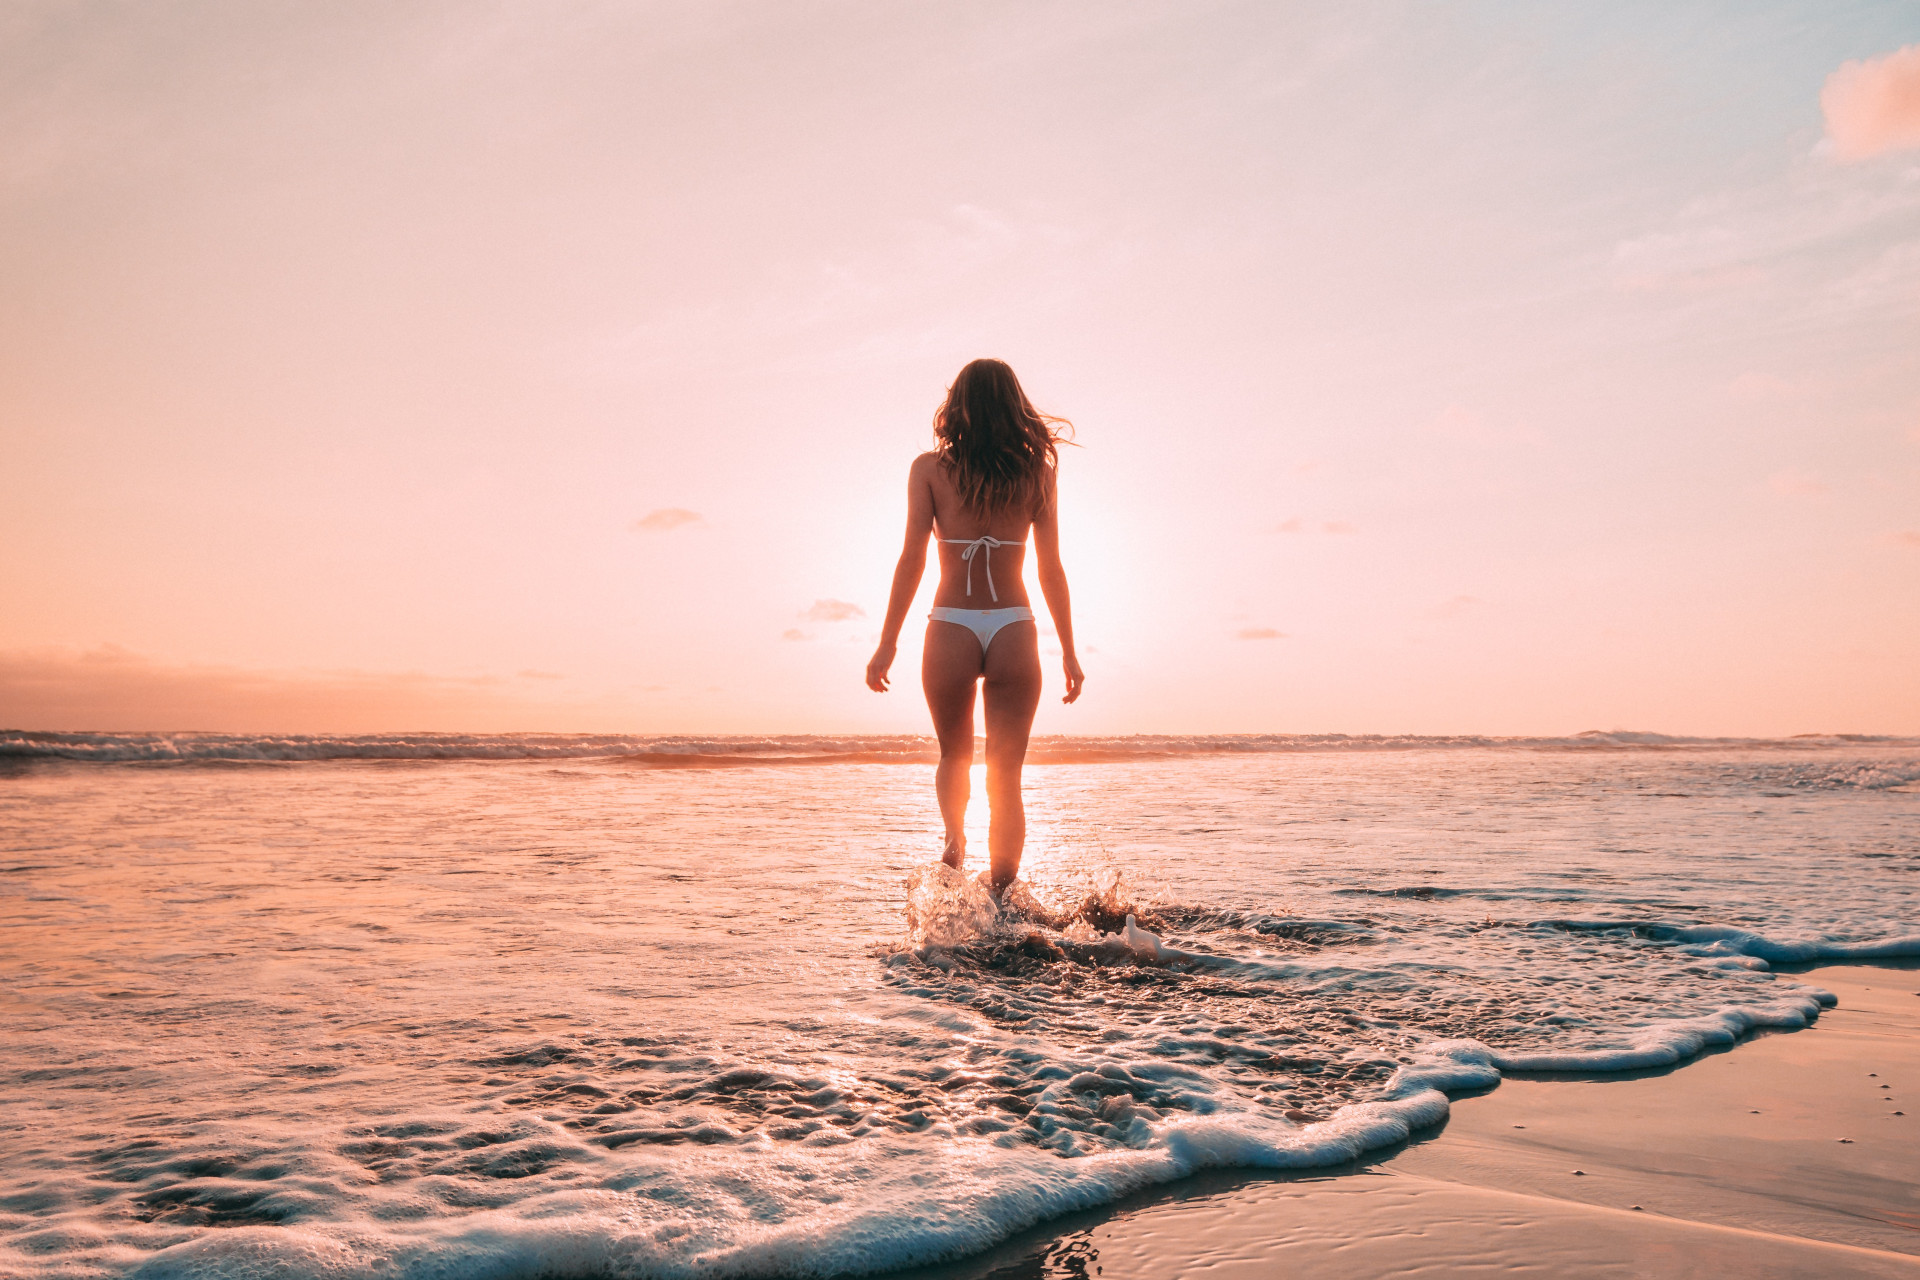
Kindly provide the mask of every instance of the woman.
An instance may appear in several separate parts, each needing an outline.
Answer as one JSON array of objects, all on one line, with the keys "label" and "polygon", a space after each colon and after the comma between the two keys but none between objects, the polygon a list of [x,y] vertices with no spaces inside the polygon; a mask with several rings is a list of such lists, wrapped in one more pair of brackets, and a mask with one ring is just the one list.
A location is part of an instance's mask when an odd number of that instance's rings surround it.
[{"label": "woman", "polygon": [[916,458],[910,470],[906,540],[896,568],[881,642],[867,668],[867,686],[885,693],[901,627],[922,578],[930,534],[939,540],[941,577],[926,631],[922,682],[941,750],[935,786],[945,829],[944,863],[961,870],[967,857],[964,826],[974,745],[975,683],[984,680],[991,892],[997,901],[1018,873],[1026,834],[1020,777],[1041,688],[1037,630],[1023,578],[1025,539],[1032,528],[1040,584],[1062,648],[1067,704],[1076,701],[1085,680],[1074,647],[1068,586],[1058,553],[1056,483],[1061,420],[1036,412],[1008,364],[984,358],[963,367],[934,418],[936,448]]}]

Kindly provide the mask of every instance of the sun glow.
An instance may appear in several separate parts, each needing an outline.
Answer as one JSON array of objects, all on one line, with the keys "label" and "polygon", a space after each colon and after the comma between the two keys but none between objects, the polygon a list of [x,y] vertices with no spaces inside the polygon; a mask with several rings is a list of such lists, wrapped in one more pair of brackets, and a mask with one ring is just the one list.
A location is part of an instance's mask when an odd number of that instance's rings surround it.
[{"label": "sun glow", "polygon": [[[1621,64],[1555,62],[1544,11],[1509,43],[1444,9],[1381,24],[1332,8],[1083,12],[1066,44],[1041,15],[900,11],[872,24],[773,17],[716,32],[607,10],[519,32],[515,46],[456,41],[406,9],[233,12],[189,41],[155,15],[108,9],[12,33],[0,109],[23,130],[4,205],[0,499],[0,719],[38,727],[263,727],[902,732],[925,728],[910,678],[881,698],[860,687],[900,542],[904,477],[942,391],[969,358],[1001,356],[1084,445],[1063,453],[1063,545],[1089,684],[1079,705],[1043,704],[1041,732],[1264,730],[1563,732],[1626,723],[1697,732],[1902,731],[1920,718],[1920,570],[1912,519],[1920,371],[1878,354],[1919,320],[1910,213],[1912,34],[1858,18],[1817,23],[1763,75],[1670,17],[1606,17]],[[829,63],[849,70],[834,94],[785,72]],[[1611,91],[1629,63],[1665,88],[1629,99]],[[112,50],[152,49],[132,81]]]}]

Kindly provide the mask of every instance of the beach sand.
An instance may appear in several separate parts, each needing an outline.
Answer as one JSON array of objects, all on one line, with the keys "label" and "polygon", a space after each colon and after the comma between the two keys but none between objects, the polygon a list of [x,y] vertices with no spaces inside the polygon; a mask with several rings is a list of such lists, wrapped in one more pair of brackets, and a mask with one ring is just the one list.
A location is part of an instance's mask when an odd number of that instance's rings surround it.
[{"label": "beach sand", "polygon": [[1760,1036],[1672,1069],[1615,1076],[1512,1078],[1485,1094],[1457,1098],[1446,1124],[1352,1166],[1294,1176],[1215,1174],[1037,1229],[964,1263],[914,1272],[918,1280],[975,1280],[1082,1276],[1113,1280],[1204,1276],[1219,1280],[1290,1274],[1317,1277],[1522,1275],[1598,1277],[1911,1277],[1920,1280],[1920,963],[1809,968],[1803,979],[1835,992],[1840,1002],[1808,1030]]}]

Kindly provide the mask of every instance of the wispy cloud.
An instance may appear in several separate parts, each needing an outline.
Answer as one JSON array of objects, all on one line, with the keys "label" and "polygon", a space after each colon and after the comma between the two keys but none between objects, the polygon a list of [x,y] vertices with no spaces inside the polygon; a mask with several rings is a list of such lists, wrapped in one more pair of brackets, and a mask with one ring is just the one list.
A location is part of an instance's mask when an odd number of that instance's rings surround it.
[{"label": "wispy cloud", "polygon": [[1463,594],[1454,596],[1427,611],[1427,618],[1438,620],[1454,618],[1474,608],[1484,602],[1480,598]]},{"label": "wispy cloud", "polygon": [[1296,534],[1316,531],[1332,535],[1351,535],[1359,532],[1358,526],[1348,521],[1334,521],[1310,522],[1298,517],[1291,517],[1271,527],[1271,533]]},{"label": "wispy cloud", "polygon": [[564,679],[563,674],[533,669],[522,669],[515,674],[519,677],[525,679],[548,680],[557,680]]},{"label": "wispy cloud", "polygon": [[1819,380],[1808,377],[1788,378],[1770,372],[1749,370],[1734,377],[1725,385],[1728,395],[1743,401],[1766,402],[1807,398],[1823,390],[1824,386]]},{"label": "wispy cloud", "polygon": [[1888,535],[1890,541],[1899,546],[1920,549],[1920,529],[1897,530]]},{"label": "wispy cloud", "polygon": [[1480,446],[1493,446],[1538,440],[1538,433],[1528,428],[1494,421],[1485,414],[1458,404],[1450,404],[1424,425],[1425,432],[1458,443]]},{"label": "wispy cloud", "polygon": [[1237,633],[1236,639],[1244,641],[1254,641],[1285,639],[1287,634],[1272,628],[1257,627],[1240,629]]},{"label": "wispy cloud", "polygon": [[[1920,256],[1911,245],[1911,222],[1920,205],[1920,187],[1900,174],[1807,161],[1784,176],[1784,181],[1704,196],[1691,201],[1662,224],[1617,242],[1608,267],[1614,287],[1623,292],[1665,296],[1678,302],[1701,303],[1744,298],[1751,305],[1770,295],[1795,305],[1777,316],[1781,327],[1793,328],[1891,310],[1905,316],[1920,269]],[[1676,317],[1696,326],[1701,318],[1682,309]]]},{"label": "wispy cloud", "polygon": [[812,638],[809,634],[797,628],[789,628],[782,632],[781,639],[785,642],[804,642]]},{"label": "wispy cloud", "polygon": [[666,368],[701,366],[735,358],[742,349],[760,352],[763,367],[817,366],[822,359],[853,365],[898,360],[903,351],[945,350],[958,334],[940,325],[899,324],[897,313],[925,308],[949,309],[952,297],[980,279],[1015,273],[1033,296],[1074,293],[1088,274],[1111,270],[1135,252],[1119,235],[1080,224],[1055,222],[1039,207],[1002,208],[958,202],[934,217],[901,222],[853,250],[829,256],[800,255],[777,264],[752,291],[709,295],[696,304],[657,310],[628,328],[583,339],[555,352],[554,359],[580,374],[625,379]]},{"label": "wispy cloud", "polygon": [[634,531],[649,532],[660,532],[695,524],[703,523],[703,517],[698,513],[684,508],[663,508],[654,510],[633,522],[631,527]]},{"label": "wispy cloud", "polygon": [[838,622],[866,617],[864,610],[856,604],[832,599],[817,599],[812,606],[800,615],[805,620],[817,622]]},{"label": "wispy cloud", "polygon": [[1777,494],[1792,497],[1812,497],[1825,496],[1831,492],[1831,488],[1826,482],[1808,473],[1790,469],[1777,472],[1768,478],[1768,487]]},{"label": "wispy cloud", "polygon": [[1913,44],[1877,58],[1846,62],[1829,76],[1819,95],[1828,135],[1837,156],[1846,160],[1859,160],[1888,151],[1920,146],[1920,44]]}]

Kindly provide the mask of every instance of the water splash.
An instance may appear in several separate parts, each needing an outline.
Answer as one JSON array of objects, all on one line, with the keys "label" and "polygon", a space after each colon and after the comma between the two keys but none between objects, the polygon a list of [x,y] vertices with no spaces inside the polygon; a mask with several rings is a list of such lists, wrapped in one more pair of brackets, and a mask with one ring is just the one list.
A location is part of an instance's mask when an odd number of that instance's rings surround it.
[{"label": "water splash", "polygon": [[906,919],[908,938],[915,944],[950,948],[995,932],[1002,912],[982,881],[942,862],[916,868],[908,877]]}]

